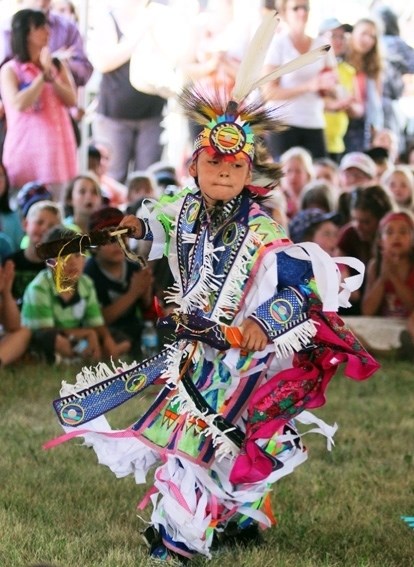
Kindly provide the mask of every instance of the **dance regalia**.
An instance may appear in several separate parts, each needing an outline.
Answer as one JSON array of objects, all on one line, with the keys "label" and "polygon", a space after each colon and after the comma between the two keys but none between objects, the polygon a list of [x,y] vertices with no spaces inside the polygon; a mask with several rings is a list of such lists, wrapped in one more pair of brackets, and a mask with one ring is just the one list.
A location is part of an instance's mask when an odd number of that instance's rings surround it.
[{"label": "dance regalia", "polygon": [[[214,534],[227,529],[229,523],[243,529],[258,523],[264,528],[274,523],[268,496],[273,484],[301,464],[308,457],[296,425],[317,424],[311,429],[327,436],[329,449],[336,426],[331,428],[306,410],[323,405],[325,389],[341,363],[345,363],[345,374],[358,381],[368,377],[379,367],[335,314],[339,306],[349,306],[348,295],[362,283],[362,275],[342,280],[335,261],[314,243],[292,244],[280,226],[266,213],[261,196],[271,194],[279,177],[258,158],[258,137],[279,127],[275,111],[249,96],[266,82],[324,55],[326,47],[305,55],[260,79],[254,75],[262,66],[266,48],[274,34],[274,15],[267,17],[255,35],[229,97],[208,97],[191,87],[184,89],[180,98],[187,116],[204,126],[195,143],[193,164],[201,152],[207,152],[219,161],[246,160],[252,172],[252,186],[245,187],[234,199],[207,209],[200,190],[190,188],[172,198],[162,198],[141,222],[143,238],[152,242],[150,260],[167,255],[175,283],[167,298],[175,308],[172,314],[159,320],[160,326],[171,330],[177,339],[156,356],[138,365],[111,369],[102,363],[95,369],[84,369],[74,386],[63,384],[61,398],[53,403],[66,432],[65,439],[80,435],[96,451],[100,463],[108,466],[119,477],[133,474],[137,483],[143,483],[147,472],[155,466],[154,481],[140,507],[152,502],[151,524],[162,539],[161,547],[189,558],[197,552],[209,557]],[[156,383],[163,387],[144,414],[127,430],[113,431],[102,414],[142,392],[146,386]],[[267,347],[257,353],[240,349],[243,323],[250,318],[267,334]],[[94,239],[85,235],[75,246]],[[352,263],[351,259],[338,258],[340,264]]]},{"label": "dance regalia", "polygon": [[[177,306],[173,315],[161,320],[159,324],[175,328],[177,341],[149,363],[153,382],[165,385],[144,415],[127,430],[113,432],[103,416],[82,425],[81,430],[66,428],[70,435],[83,435],[86,444],[93,447],[101,464],[107,465],[119,477],[132,473],[138,483],[144,482],[147,471],[155,465],[154,483],[143,502],[153,501],[151,522],[161,533],[166,546],[188,557],[197,552],[209,556],[214,529],[220,530],[232,519],[242,527],[254,520],[267,528],[273,523],[268,494],[274,482],[292,471],[308,457],[296,428],[296,422],[316,424],[319,431],[328,437],[328,448],[335,429],[303,410],[323,405],[325,388],[341,362],[346,362],[345,374],[357,380],[367,378],[378,366],[332,310],[338,302],[340,273],[334,261],[313,244],[293,245],[284,232],[244,190],[239,196],[212,211],[206,210],[200,192],[186,190],[176,201],[155,210],[145,222],[147,240],[153,240],[151,259],[167,253],[176,282],[168,299]],[[267,348],[260,352],[245,352],[229,343],[229,332],[249,317],[257,321],[270,339]],[[67,396],[74,392],[66,385],[61,393]],[[87,385],[84,374],[80,384]]]}]

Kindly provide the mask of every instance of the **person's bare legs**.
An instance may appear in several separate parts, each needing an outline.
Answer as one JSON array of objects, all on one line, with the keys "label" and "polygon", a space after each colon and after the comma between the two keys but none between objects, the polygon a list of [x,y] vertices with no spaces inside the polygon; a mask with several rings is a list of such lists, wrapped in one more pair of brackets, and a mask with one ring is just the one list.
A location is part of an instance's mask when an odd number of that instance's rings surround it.
[{"label": "person's bare legs", "polygon": [[2,366],[5,366],[19,359],[26,351],[30,342],[31,334],[30,330],[24,327],[23,327],[16,331],[8,333],[0,340],[0,358]]}]

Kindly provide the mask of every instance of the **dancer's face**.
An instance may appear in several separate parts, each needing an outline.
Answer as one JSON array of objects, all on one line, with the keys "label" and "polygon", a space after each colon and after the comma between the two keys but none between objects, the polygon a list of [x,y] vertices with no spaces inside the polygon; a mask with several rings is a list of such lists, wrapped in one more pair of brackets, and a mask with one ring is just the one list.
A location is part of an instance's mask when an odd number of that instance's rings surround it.
[{"label": "dancer's face", "polygon": [[189,171],[190,175],[198,178],[198,183],[202,194],[207,205],[212,206],[219,201],[227,202],[240,194],[245,185],[251,184],[251,169],[249,161],[243,158],[232,161],[227,161],[223,157],[216,155],[211,156],[207,151],[202,151],[190,166]]}]

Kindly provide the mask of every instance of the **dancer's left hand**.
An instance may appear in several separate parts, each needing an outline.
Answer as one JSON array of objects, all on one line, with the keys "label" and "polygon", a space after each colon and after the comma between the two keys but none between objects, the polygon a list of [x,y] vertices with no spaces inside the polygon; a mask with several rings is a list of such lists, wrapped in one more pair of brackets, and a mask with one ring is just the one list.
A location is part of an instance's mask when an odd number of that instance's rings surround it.
[{"label": "dancer's left hand", "polygon": [[241,348],[248,351],[261,351],[265,349],[268,343],[268,337],[259,325],[258,323],[251,319],[246,319],[241,326],[241,331],[243,336]]}]

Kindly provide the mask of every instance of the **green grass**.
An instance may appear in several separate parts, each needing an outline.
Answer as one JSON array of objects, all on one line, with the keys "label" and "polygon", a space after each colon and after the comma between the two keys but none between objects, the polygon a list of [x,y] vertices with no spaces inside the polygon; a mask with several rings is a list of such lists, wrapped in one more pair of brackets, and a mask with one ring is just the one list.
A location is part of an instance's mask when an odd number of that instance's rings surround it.
[{"label": "green grass", "polygon": [[[378,373],[368,381],[359,384],[337,375],[329,388],[327,405],[315,413],[329,423],[338,422],[339,429],[335,437],[336,446],[331,453],[326,451],[324,438],[311,434],[304,438],[309,450],[309,460],[294,473],[274,485],[273,499],[278,525],[265,533],[266,546],[259,549],[222,551],[209,562],[199,557],[193,566],[284,567],[408,567],[414,566],[414,532],[401,519],[401,515],[414,515],[414,428],[413,373],[410,365],[387,359]],[[143,525],[136,512],[136,505],[147,488],[135,485],[132,478],[116,479],[109,470],[97,464],[95,454],[75,440],[48,451],[42,449],[43,443],[61,433],[50,404],[57,395],[62,378],[72,382],[73,369],[48,367],[43,365],[20,365],[0,372],[0,567],[26,567],[37,562],[49,562],[59,567],[129,567],[153,565],[138,534]],[[133,400],[112,413],[110,420],[114,426],[127,426],[139,412],[139,402]],[[148,519],[149,510],[143,513]]]}]

